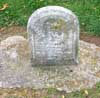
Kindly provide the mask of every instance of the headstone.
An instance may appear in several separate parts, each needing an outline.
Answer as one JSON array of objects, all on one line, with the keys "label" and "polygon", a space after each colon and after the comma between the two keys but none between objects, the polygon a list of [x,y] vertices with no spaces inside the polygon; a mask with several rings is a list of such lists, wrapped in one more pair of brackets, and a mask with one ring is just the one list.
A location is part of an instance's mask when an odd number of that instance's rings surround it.
[{"label": "headstone", "polygon": [[33,65],[63,65],[74,64],[78,63],[78,50],[79,32],[79,23],[77,18],[75,14],[71,11],[65,8],[57,6],[49,6],[38,9],[34,12],[29,19],[28,23],[27,30],[29,34],[29,41],[31,46],[32,52],[32,61]]}]

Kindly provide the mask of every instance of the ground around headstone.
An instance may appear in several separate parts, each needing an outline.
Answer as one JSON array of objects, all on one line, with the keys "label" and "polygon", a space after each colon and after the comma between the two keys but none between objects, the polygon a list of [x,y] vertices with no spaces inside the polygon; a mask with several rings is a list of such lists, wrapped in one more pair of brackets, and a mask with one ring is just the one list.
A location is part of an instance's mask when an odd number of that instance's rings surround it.
[{"label": "ground around headstone", "polygon": [[[100,47],[96,46],[96,45],[85,42],[81,40],[80,39],[79,56],[80,61],[78,65],[64,66],[50,66],[48,67],[44,66],[36,67],[32,67],[30,63],[30,57],[29,59],[30,53],[30,49],[28,45],[27,39],[26,39],[21,36],[11,36],[13,37],[9,37],[6,39],[1,41],[0,46],[0,87],[6,88],[21,87],[34,87],[32,88],[37,89],[48,88],[53,87],[61,91],[62,90],[69,92],[79,90],[88,87],[92,87],[96,82],[100,81]],[[8,42],[10,43],[7,43]]]}]

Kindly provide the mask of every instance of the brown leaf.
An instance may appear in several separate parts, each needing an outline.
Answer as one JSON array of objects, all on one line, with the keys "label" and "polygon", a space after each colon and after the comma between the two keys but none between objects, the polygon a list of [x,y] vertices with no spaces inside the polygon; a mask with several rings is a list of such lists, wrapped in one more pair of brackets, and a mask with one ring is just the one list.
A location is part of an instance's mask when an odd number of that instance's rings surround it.
[{"label": "brown leaf", "polygon": [[9,6],[8,5],[6,2],[1,9],[0,7],[0,11],[6,10],[5,9]]}]

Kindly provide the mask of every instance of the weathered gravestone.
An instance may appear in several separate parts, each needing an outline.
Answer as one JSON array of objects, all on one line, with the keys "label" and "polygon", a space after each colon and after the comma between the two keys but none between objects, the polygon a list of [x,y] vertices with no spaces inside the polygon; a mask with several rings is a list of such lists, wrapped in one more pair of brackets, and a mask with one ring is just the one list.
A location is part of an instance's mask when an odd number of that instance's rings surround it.
[{"label": "weathered gravestone", "polygon": [[59,65],[74,64],[78,63],[78,49],[79,31],[79,25],[77,17],[69,10],[62,7],[56,6],[48,6],[39,9],[33,13],[29,19],[27,29],[29,34],[29,38],[32,50],[32,59],[33,65]]}]

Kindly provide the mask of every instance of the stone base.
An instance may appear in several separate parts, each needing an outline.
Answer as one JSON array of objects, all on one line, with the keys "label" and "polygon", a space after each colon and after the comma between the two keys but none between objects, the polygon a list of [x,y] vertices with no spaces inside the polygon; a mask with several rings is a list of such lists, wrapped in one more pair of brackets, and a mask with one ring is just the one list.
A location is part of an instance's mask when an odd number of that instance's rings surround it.
[{"label": "stone base", "polygon": [[32,87],[35,89],[49,88],[53,87],[58,89],[59,90],[63,90],[67,92],[69,92],[79,90],[84,88],[91,87],[97,82],[100,81],[100,47],[95,46],[97,45],[92,44],[82,41],[80,41],[79,56],[79,63],[78,65],[74,65],[56,66],[44,66],[32,67],[30,61],[30,48],[29,48],[27,40],[20,36],[15,36],[8,38],[0,43],[0,87],[4,88],[23,87]]}]

